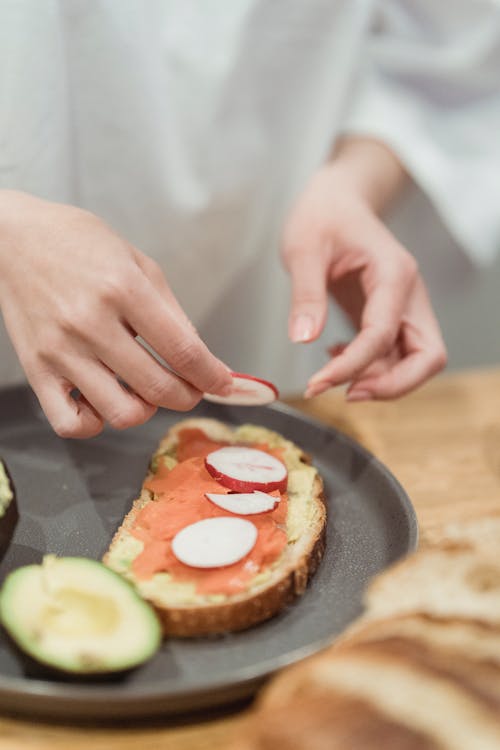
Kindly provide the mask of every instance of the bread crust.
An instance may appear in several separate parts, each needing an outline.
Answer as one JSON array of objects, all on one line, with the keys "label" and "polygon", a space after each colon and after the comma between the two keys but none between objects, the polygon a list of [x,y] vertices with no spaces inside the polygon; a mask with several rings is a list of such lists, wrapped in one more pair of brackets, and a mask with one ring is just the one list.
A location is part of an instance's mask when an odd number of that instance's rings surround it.
[{"label": "bread crust", "polygon": [[400,750],[497,750],[500,746],[500,565],[497,560],[500,541],[499,515],[468,524],[454,524],[424,548],[376,576],[365,595],[366,611],[327,649],[280,672],[264,689],[242,732],[240,728],[230,750],[298,750],[306,747],[310,750],[389,748]]},{"label": "bread crust", "polygon": [[[294,750],[305,747],[316,750],[344,747],[353,750],[366,750],[370,748],[412,748],[452,750],[492,749],[500,746],[500,724],[498,720],[499,694],[498,672],[491,666],[476,663],[473,659],[463,661],[459,651],[443,655],[437,650],[422,652],[413,639],[402,639],[397,643],[391,640],[356,644],[340,648],[336,646],[282,671],[264,690],[247,722],[243,737],[236,739],[230,750],[266,750],[272,747]],[[371,719],[371,736],[365,736],[367,714]],[[358,703],[358,713],[351,713],[348,706],[350,701]],[[336,721],[328,722],[328,717],[336,717]]]},{"label": "bread crust", "polygon": [[[228,597],[226,602],[167,607],[153,599],[148,599],[155,609],[162,625],[164,636],[191,637],[214,635],[243,630],[270,618],[284,609],[305,591],[309,581],[317,569],[324,552],[326,541],[326,506],[322,478],[317,473],[313,486],[313,501],[316,509],[314,523],[307,531],[307,543],[297,557],[273,571],[270,581],[256,589],[253,594],[241,593]],[[222,440],[233,438],[233,429],[215,419],[185,419],[173,426],[161,441],[153,459],[175,446],[178,432],[185,428],[201,428],[210,438]],[[115,534],[102,562],[108,565],[111,552],[123,533],[133,527],[138,512],[149,502],[154,501],[151,491],[143,489],[139,498],[134,501],[132,508]],[[310,463],[310,457],[299,449],[301,462]],[[154,476],[150,471],[147,478]]]}]

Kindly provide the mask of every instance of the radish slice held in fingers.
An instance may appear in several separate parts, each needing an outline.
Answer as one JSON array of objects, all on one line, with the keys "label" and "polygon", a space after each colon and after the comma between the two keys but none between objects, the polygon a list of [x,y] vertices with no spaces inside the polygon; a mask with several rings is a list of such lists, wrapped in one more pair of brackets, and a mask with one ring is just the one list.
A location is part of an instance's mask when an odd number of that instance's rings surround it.
[{"label": "radish slice held in fingers", "polygon": [[252,493],[224,494],[206,493],[206,497],[213,503],[222,509],[237,515],[251,515],[265,513],[273,511],[280,501],[280,498],[263,492],[256,491]]},{"label": "radish slice held in fingers", "polygon": [[207,393],[204,394],[204,399],[216,403],[248,406],[267,405],[279,398],[279,391],[273,384],[265,380],[247,374],[239,373],[231,373],[233,378],[233,391],[227,396],[219,396]]},{"label": "radish slice held in fingers", "polygon": [[176,534],[172,542],[172,551],[179,561],[191,567],[206,569],[229,566],[243,559],[253,548],[256,542],[258,533],[255,525],[249,521],[240,518],[224,517],[216,517],[202,520],[189,525]]},{"label": "radish slice held in fingers", "polygon": [[281,461],[264,451],[244,446],[226,446],[210,453],[205,459],[205,465],[209,473],[222,485],[237,492],[250,492],[257,490],[264,492],[270,492],[274,490],[285,491],[287,486],[287,469]]}]

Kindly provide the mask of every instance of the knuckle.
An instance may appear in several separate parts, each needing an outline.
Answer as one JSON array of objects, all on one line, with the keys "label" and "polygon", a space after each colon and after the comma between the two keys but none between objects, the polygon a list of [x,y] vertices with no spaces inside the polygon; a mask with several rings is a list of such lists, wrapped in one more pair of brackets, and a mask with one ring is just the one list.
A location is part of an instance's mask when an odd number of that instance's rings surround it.
[{"label": "knuckle", "polygon": [[153,416],[157,409],[156,405],[148,403],[135,393],[124,401],[116,405],[115,410],[105,416],[110,426],[117,430],[123,430],[145,423]]},{"label": "knuckle", "polygon": [[108,277],[101,280],[100,287],[98,291],[99,298],[104,305],[113,306],[119,301],[123,293],[123,289],[119,276],[115,277]]},{"label": "knuckle", "polygon": [[60,308],[57,317],[57,325],[56,330],[61,335],[73,335],[76,331],[78,326],[77,323],[77,317],[74,312],[74,311],[67,308]]},{"label": "knuckle", "polygon": [[109,424],[115,429],[120,431],[136,425],[141,424],[144,420],[144,410],[134,403],[128,403],[130,404],[124,405],[118,410],[111,413],[108,417]]},{"label": "knuckle", "polygon": [[44,365],[53,365],[60,361],[62,353],[66,351],[67,347],[67,342],[66,337],[62,329],[57,326],[46,326],[39,334],[36,344],[32,351],[31,357],[32,363],[41,363]]},{"label": "knuckle", "polygon": [[100,282],[99,289],[97,290],[99,299],[105,306],[116,306],[127,296],[133,293],[136,281],[130,269],[124,265],[119,269],[113,270],[113,272],[104,275]]},{"label": "knuckle", "polygon": [[177,411],[181,411],[183,412],[192,410],[200,401],[202,397],[202,393],[192,389],[188,392],[184,392],[179,398],[174,407]]},{"label": "knuckle", "polygon": [[188,340],[184,340],[175,347],[172,357],[172,367],[181,371],[195,369],[200,360],[200,351],[198,346],[192,341]]},{"label": "knuckle", "polygon": [[76,337],[86,339],[95,337],[96,333],[102,326],[102,317],[99,313],[99,309],[94,300],[90,301],[85,296],[74,295],[72,299],[63,302],[59,301],[55,309],[53,323],[49,330],[43,331],[43,340],[48,341],[53,340],[54,345],[61,345],[70,338]]},{"label": "knuckle", "polygon": [[77,438],[83,436],[83,430],[82,426],[76,418],[70,415],[71,416],[61,416],[51,422],[53,428],[56,434],[62,438]]},{"label": "knuckle", "polygon": [[146,272],[151,278],[158,279],[162,279],[164,276],[163,271],[161,267],[158,262],[149,256],[143,255],[141,258],[141,263],[143,267]]},{"label": "knuckle", "polygon": [[59,322],[62,334],[66,336],[69,335],[73,337],[76,336],[85,341],[94,340],[98,331],[102,325],[102,317],[99,322],[99,316],[90,307],[82,305],[80,308],[76,308],[71,312],[61,318]]},{"label": "knuckle", "polygon": [[433,360],[433,371],[436,373],[444,369],[448,362],[448,357],[446,349],[444,347],[440,347],[435,354]]},{"label": "knuckle", "polygon": [[143,398],[148,402],[157,406],[161,406],[179,411],[189,411],[197,405],[202,397],[202,393],[181,380],[176,380],[172,379],[171,381],[153,381],[149,383],[142,394]]},{"label": "knuckle", "polygon": [[170,388],[164,380],[155,379],[148,382],[143,389],[141,394],[145,400],[154,405],[162,405],[166,400],[170,392]]},{"label": "knuckle", "polygon": [[144,387],[140,389],[140,396],[149,404],[179,411],[188,411],[195,407],[201,399],[203,394],[198,390],[185,381],[173,375],[166,375],[162,378],[158,377],[150,380]]},{"label": "knuckle", "polygon": [[309,312],[311,308],[315,307],[323,301],[323,298],[319,290],[312,288],[307,287],[303,288],[295,288],[293,296],[293,302],[296,316],[302,312],[296,308],[301,307],[307,308],[303,311]]},{"label": "knuckle", "polygon": [[376,329],[374,327],[373,332],[374,338],[376,342],[377,350],[384,353],[388,351],[392,346],[394,342],[394,333],[391,328],[387,327],[381,327]]},{"label": "knuckle", "polygon": [[172,378],[166,375],[164,378],[157,378],[149,380],[145,386],[141,390],[140,394],[145,401],[156,406],[163,406],[168,407],[172,400],[173,396],[173,385]]},{"label": "knuckle", "polygon": [[401,268],[401,272],[404,277],[412,284],[417,278],[419,273],[419,269],[418,264],[415,258],[412,254],[405,250],[402,255]]}]

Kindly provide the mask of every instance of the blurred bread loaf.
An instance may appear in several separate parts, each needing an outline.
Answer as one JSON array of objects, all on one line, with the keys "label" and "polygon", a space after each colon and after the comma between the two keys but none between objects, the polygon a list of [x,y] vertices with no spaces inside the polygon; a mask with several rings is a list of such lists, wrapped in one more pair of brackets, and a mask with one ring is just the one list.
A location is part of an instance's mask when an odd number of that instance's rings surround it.
[{"label": "blurred bread loaf", "polygon": [[234,750],[384,750],[497,750],[500,746],[500,554],[500,516],[463,525],[453,525],[426,547],[377,577],[366,592],[364,613],[342,637],[327,650],[279,674],[265,689],[249,719],[243,738],[235,740]]}]

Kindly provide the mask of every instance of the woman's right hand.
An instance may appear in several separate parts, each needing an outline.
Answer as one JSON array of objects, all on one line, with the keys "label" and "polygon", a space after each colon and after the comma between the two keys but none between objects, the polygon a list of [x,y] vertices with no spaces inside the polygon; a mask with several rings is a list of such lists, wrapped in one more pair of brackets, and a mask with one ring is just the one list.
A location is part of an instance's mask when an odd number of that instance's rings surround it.
[{"label": "woman's right hand", "polygon": [[[71,206],[55,204],[15,191],[0,191],[0,305],[8,332],[30,383],[52,427],[62,437],[87,438],[98,434],[106,423],[119,430],[148,421],[159,406],[181,411],[193,409],[204,391],[222,395],[230,391],[231,379],[228,368],[207,349],[175,298],[160,268],[156,263],[123,240],[95,215]],[[139,335],[167,364],[171,370],[163,366],[135,339]],[[76,388],[80,394],[76,400],[72,395]]]}]

